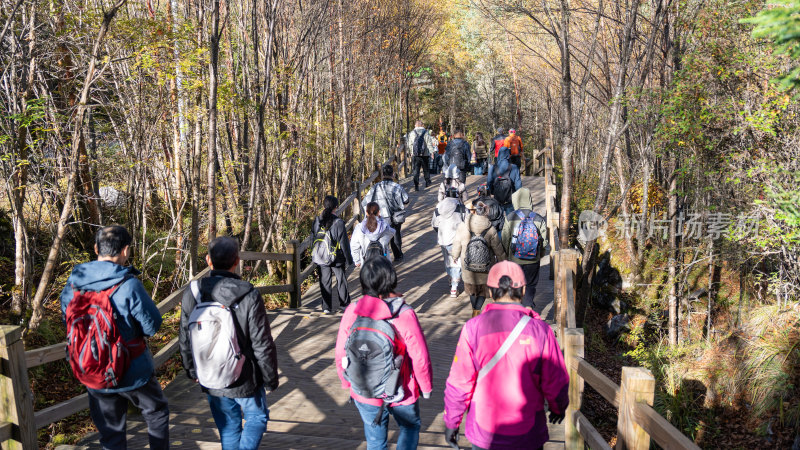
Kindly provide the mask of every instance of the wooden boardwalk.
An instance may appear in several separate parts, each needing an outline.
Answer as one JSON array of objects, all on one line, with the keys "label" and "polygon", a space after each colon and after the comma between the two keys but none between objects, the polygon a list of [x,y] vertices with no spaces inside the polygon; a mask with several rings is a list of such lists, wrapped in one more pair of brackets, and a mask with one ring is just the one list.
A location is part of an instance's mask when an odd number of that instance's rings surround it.
[{"label": "wooden boardwalk", "polygon": [[[365,449],[361,419],[354,405],[348,404],[348,391],[342,389],[334,365],[334,346],[341,314],[322,316],[318,286],[314,285],[303,297],[303,308],[269,312],[270,320],[279,355],[280,387],[267,395],[270,411],[268,430],[260,447],[266,449]],[[420,399],[422,424],[419,449],[449,448],[444,444],[442,415],[444,407],[443,391],[460,330],[472,312],[468,297],[462,293],[455,299],[449,298],[449,283],[430,222],[436,203],[436,183],[442,176],[435,176],[434,185],[417,193],[413,191],[413,184],[405,184],[411,196],[410,211],[403,229],[404,262],[398,265],[399,290],[405,294],[406,301],[415,308],[427,340],[433,365],[434,389],[431,400]],[[182,374],[164,390],[170,400],[171,422],[170,441],[173,448],[219,449],[219,438],[205,398],[198,386]],[[553,283],[549,278],[549,258],[545,257],[542,263],[535,303],[537,312],[552,320]],[[144,448],[147,442],[146,426],[137,415],[128,418],[129,448]],[[535,210],[544,215],[544,178],[524,177],[524,184],[533,192]],[[549,449],[563,448],[564,426],[550,427],[551,441],[544,448]],[[349,275],[349,288],[354,301],[361,296],[356,272]],[[475,198],[478,186],[486,178],[475,176],[468,179],[469,197]],[[96,435],[87,437],[82,446],[99,448]],[[395,442],[397,427],[390,418],[390,442]],[[462,435],[461,448],[472,448]]]}]

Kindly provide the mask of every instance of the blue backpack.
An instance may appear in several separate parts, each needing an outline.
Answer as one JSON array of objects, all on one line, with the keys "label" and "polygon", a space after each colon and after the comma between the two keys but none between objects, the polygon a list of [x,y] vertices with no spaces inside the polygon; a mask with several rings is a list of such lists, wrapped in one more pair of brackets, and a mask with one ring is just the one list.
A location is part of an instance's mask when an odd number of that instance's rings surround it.
[{"label": "blue backpack", "polygon": [[523,260],[538,260],[540,246],[542,242],[539,230],[536,224],[537,219],[543,220],[536,212],[530,212],[527,216],[519,210],[514,212],[522,220],[516,226],[513,233],[511,243],[511,250],[515,258]]}]

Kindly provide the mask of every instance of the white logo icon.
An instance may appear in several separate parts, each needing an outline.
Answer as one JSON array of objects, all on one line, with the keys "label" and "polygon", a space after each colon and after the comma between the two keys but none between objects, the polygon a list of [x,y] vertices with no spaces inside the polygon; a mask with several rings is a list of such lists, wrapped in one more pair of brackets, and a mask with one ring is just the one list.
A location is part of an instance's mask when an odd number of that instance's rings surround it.
[{"label": "white logo icon", "polygon": [[578,240],[584,243],[592,240],[596,240],[599,237],[605,235],[608,224],[605,218],[592,210],[583,210],[579,217],[579,233]]}]

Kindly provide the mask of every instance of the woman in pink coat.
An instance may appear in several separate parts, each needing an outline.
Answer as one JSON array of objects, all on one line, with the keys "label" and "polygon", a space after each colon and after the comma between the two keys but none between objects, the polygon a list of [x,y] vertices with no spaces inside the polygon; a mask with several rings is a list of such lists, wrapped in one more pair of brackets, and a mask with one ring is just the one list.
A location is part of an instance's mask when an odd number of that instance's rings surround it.
[{"label": "woman in pink coat", "polygon": [[[391,413],[400,428],[397,443],[397,450],[416,450],[419,438],[420,416],[418,401],[421,392],[424,398],[429,398],[432,390],[431,362],[425,338],[413,309],[405,303],[401,295],[395,293],[397,278],[391,262],[386,257],[375,257],[364,262],[360,272],[360,280],[364,296],[345,310],[340,325],[335,350],[336,368],[344,388],[349,390],[363,421],[368,450],[387,449],[388,420]],[[396,367],[398,389],[391,390],[389,382],[379,384],[374,382],[383,379],[384,368]],[[379,363],[385,360],[381,345],[391,341],[394,351],[389,355],[393,362],[387,365]]]},{"label": "woman in pink coat", "polygon": [[[447,429],[445,435],[448,443],[456,444],[458,431],[464,412],[468,410],[464,434],[476,449],[539,449],[549,439],[543,401],[548,400],[551,423],[561,423],[567,406],[569,380],[561,351],[551,328],[533,311],[520,305],[524,294],[525,276],[520,266],[510,261],[503,261],[494,265],[489,272],[487,283],[493,294],[494,303],[487,305],[482,314],[468,321],[462,329],[452,366],[446,384],[444,421]],[[504,354],[501,350],[502,346],[508,348]]]}]

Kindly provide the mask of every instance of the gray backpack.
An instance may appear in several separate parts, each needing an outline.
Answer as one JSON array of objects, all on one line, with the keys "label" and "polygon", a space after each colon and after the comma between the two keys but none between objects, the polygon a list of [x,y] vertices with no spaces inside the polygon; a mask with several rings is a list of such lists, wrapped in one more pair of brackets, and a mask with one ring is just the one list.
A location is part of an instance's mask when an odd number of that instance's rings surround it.
[{"label": "gray backpack", "polygon": [[312,248],[312,262],[321,266],[329,266],[335,262],[340,245],[339,242],[334,243],[329,231],[320,225],[320,228],[315,237]]},{"label": "gray backpack", "polygon": [[201,302],[198,279],[190,282],[190,287],[197,303],[189,318],[188,327],[193,357],[199,383],[206,388],[215,389],[222,389],[228,387],[239,379],[246,360],[245,356],[240,347],[237,332],[236,320],[232,309],[218,302]]},{"label": "gray backpack", "polygon": [[392,322],[400,313],[411,308],[401,298],[387,302],[393,314],[389,320],[379,320],[359,315],[351,327],[345,346],[346,354],[342,361],[345,378],[349,381],[354,392],[362,397],[382,399],[387,404],[402,400],[404,396],[400,374],[405,355],[397,353],[397,332]]}]

